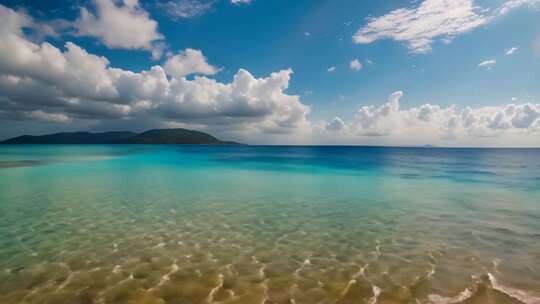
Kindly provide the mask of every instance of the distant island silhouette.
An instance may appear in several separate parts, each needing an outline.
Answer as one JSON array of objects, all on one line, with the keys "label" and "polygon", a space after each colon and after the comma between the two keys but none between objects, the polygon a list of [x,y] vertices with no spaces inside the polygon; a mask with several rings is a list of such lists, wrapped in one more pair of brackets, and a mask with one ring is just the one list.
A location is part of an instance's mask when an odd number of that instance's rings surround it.
[{"label": "distant island silhouette", "polygon": [[65,132],[36,136],[28,135],[24,135],[4,140],[0,144],[178,144],[211,145],[240,145],[240,143],[229,141],[223,141],[209,134],[198,131],[179,128],[173,129],[155,129],[140,133],[124,131],[103,132],[99,133],[83,132]]}]

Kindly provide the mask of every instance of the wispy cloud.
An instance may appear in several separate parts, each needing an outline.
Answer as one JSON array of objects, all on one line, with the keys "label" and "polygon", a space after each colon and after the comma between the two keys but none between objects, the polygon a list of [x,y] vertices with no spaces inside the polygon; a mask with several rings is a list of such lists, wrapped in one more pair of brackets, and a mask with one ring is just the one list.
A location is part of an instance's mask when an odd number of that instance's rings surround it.
[{"label": "wispy cloud", "polygon": [[491,60],[487,60],[483,61],[477,65],[480,66],[478,67],[485,68],[487,70],[491,70],[496,64],[496,60],[492,59]]},{"label": "wispy cloud", "polygon": [[504,3],[496,10],[498,14],[504,15],[513,10],[521,7],[526,6],[532,7],[540,5],[540,0],[509,0]]},{"label": "wispy cloud", "polygon": [[510,0],[494,10],[488,10],[475,5],[473,0],[425,0],[415,7],[396,9],[384,15],[367,19],[367,24],[360,28],[353,36],[353,41],[358,44],[368,44],[381,39],[391,39],[405,43],[412,53],[420,54],[430,52],[434,41],[438,39],[444,43],[450,43],[455,37],[468,32],[490,21],[498,16],[506,14],[512,10],[524,6],[532,6],[540,4],[540,0]]},{"label": "wispy cloud", "polygon": [[176,19],[183,19],[196,17],[204,14],[211,10],[215,2],[215,1],[189,0],[170,0],[165,2],[158,2],[158,7],[164,11],[168,15]]},{"label": "wispy cloud", "polygon": [[506,50],[505,54],[508,55],[512,55],[519,49],[516,47],[511,47],[510,49]]},{"label": "wispy cloud", "polygon": [[334,66],[332,66],[328,68],[327,71],[327,72],[332,73],[336,71],[336,67]]},{"label": "wispy cloud", "polygon": [[353,37],[354,43],[363,44],[371,43],[377,40],[387,38],[405,42],[410,50],[414,53],[425,53],[430,51],[434,39],[439,37],[450,41],[453,37],[471,30],[485,23],[487,18],[478,12],[478,8],[474,6],[472,0],[426,0],[417,7],[413,8],[400,8],[380,17],[372,18],[368,19],[368,23],[357,31]]},{"label": "wispy cloud", "polygon": [[238,5],[243,4],[249,4],[253,1],[251,0],[230,0],[231,3],[234,4]]}]

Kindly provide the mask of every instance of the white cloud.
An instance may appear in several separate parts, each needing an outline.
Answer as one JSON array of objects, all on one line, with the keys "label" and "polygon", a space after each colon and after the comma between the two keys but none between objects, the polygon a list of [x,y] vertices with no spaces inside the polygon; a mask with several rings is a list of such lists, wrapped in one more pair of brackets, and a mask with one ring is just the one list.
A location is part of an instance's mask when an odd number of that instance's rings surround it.
[{"label": "white cloud", "polygon": [[187,49],[168,59],[165,63],[164,68],[167,74],[173,77],[177,78],[181,78],[191,74],[215,75],[219,70],[219,69],[209,64],[204,56],[200,50]]},{"label": "white cloud", "polygon": [[383,16],[368,19],[368,23],[357,31],[353,37],[354,43],[363,44],[371,43],[377,40],[386,38],[398,41],[406,42],[410,50],[415,53],[423,53],[431,51],[431,45],[436,38],[441,38],[450,41],[453,37],[471,30],[481,25],[486,22],[486,17],[480,14],[474,5],[472,0],[425,0],[418,7],[412,8],[402,8],[394,10]]},{"label": "white cloud", "polygon": [[499,7],[490,11],[474,5],[474,0],[425,0],[415,7],[396,9],[384,15],[367,19],[367,24],[361,27],[353,36],[353,41],[358,44],[368,44],[381,39],[391,39],[405,43],[412,53],[426,53],[431,51],[433,42],[438,39],[444,43],[450,43],[455,37],[468,32],[492,20],[498,16],[506,14],[510,11],[523,6],[534,6],[540,4],[540,0],[508,0]]},{"label": "white cloud", "polygon": [[512,55],[519,49],[516,47],[511,47],[510,49],[506,50],[505,54],[508,55]]},{"label": "white cloud", "polygon": [[110,48],[129,49],[137,49],[152,50],[154,42],[163,39],[162,35],[158,31],[158,24],[155,20],[151,19],[148,13],[139,5],[138,0],[124,0],[119,4],[111,0],[93,0],[95,8],[95,13],[84,7],[80,7],[80,16],[74,23],[78,35],[91,36],[100,39],[103,44]]},{"label": "white cloud", "polygon": [[253,1],[251,0],[230,0],[231,3],[236,5],[243,4],[249,4]]},{"label": "white cloud", "polygon": [[328,68],[327,71],[327,72],[332,73],[336,71],[336,67],[334,66],[332,66]]},{"label": "white cloud", "polygon": [[356,123],[361,130],[365,131],[364,134],[371,135],[385,135],[390,132],[395,128],[393,121],[399,109],[399,99],[403,96],[403,92],[397,91],[390,96],[388,102],[376,109],[372,106],[364,106],[360,108],[356,114]]},{"label": "white cloud", "polygon": [[338,117],[335,117],[333,120],[326,125],[326,129],[329,131],[334,132],[338,132],[344,129],[346,126],[344,121]]},{"label": "white cloud", "polygon": [[318,135],[332,142],[335,136],[331,134],[325,135],[324,130],[332,133],[338,130],[342,133],[341,142],[358,142],[360,137],[364,143],[387,144],[415,144],[422,145],[428,143],[448,146],[479,145],[494,145],[498,146],[521,145],[538,146],[540,142],[540,104],[525,103],[520,105],[510,104],[504,106],[472,108],[466,107],[461,109],[455,106],[444,107],[437,105],[427,104],[407,109],[400,108],[400,101],[404,92],[398,91],[390,95],[387,102],[379,106],[361,106],[354,119],[347,122],[337,118],[326,124]]},{"label": "white cloud", "polygon": [[478,64],[479,67],[484,68],[488,70],[491,70],[496,64],[496,60],[492,59],[491,60],[487,60],[483,61]]},{"label": "white cloud", "polygon": [[505,2],[504,2],[502,6],[497,9],[497,13],[499,14],[504,15],[515,9],[525,6],[532,7],[540,5],[540,0],[509,0]]},{"label": "white cloud", "polygon": [[182,76],[193,73],[212,74],[218,70],[207,63],[200,51],[189,49],[169,59],[165,68],[157,65],[146,71],[134,72],[112,67],[106,58],[94,55],[73,43],[67,42],[63,51],[48,43],[36,44],[27,39],[22,30],[28,20],[27,16],[0,5],[0,87],[0,115],[3,119],[27,119],[53,121],[67,121],[120,119],[125,121],[141,119],[153,119],[171,123],[180,123],[203,128],[216,128],[255,133],[289,133],[308,126],[307,118],[310,108],[301,103],[299,96],[286,94],[292,71],[288,70],[272,73],[269,77],[257,78],[245,70],[239,70],[231,83],[223,83],[201,76],[188,80]]},{"label": "white cloud", "polygon": [[360,71],[358,70],[362,69],[362,65],[358,59],[355,59],[350,62],[350,68],[355,71]]},{"label": "white cloud", "polygon": [[185,18],[190,18],[202,15],[210,10],[215,2],[213,1],[191,0],[170,0],[165,2],[159,2],[158,5],[165,13],[172,17],[176,19]]},{"label": "white cloud", "polygon": [[151,58],[154,60],[159,60],[162,56],[165,53],[169,53],[167,44],[163,42],[157,42],[156,44],[155,42],[151,50]]},{"label": "white cloud", "polygon": [[[160,126],[194,128],[232,136],[224,137],[254,143],[308,143],[421,145],[426,143],[446,146],[481,145],[502,146],[515,145],[540,146],[540,104],[528,103],[476,108],[423,104],[417,107],[403,109],[400,104],[403,92],[394,92],[383,105],[359,107],[354,118],[344,119],[337,117],[328,122],[324,121],[311,122],[308,118],[310,109],[298,96],[287,93],[293,70],[283,70],[264,77],[256,77],[241,68],[231,82],[225,83],[203,76],[188,79],[183,77],[191,73],[210,74],[217,70],[206,61],[201,51],[187,50],[168,59],[180,65],[172,70],[157,65],[145,71],[135,72],[113,67],[107,58],[89,53],[78,45],[68,41],[62,49],[46,42],[36,43],[28,39],[22,29],[33,25],[30,17],[0,5],[0,122],[8,126],[14,120],[33,124],[42,121],[67,127],[96,123],[121,129],[158,122]],[[4,127],[0,133],[6,132]]]}]

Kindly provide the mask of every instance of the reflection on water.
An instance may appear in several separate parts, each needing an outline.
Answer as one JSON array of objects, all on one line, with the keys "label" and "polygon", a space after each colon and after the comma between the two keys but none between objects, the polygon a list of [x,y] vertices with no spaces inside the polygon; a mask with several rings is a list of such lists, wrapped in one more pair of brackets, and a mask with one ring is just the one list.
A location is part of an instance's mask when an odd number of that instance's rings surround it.
[{"label": "reflection on water", "polygon": [[456,151],[423,149],[252,147],[149,147],[107,146],[69,147],[53,146],[26,150],[20,147],[1,147],[0,162],[15,162],[27,159],[46,162],[39,166],[13,167],[0,170],[0,303],[379,303],[540,303],[540,196],[537,176],[540,154],[537,150]]}]

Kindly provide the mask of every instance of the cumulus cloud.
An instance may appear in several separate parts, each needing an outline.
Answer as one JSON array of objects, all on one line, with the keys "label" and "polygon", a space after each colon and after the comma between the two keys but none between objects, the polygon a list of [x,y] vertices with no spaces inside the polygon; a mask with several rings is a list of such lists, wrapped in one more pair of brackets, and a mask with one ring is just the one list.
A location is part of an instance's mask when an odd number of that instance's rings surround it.
[{"label": "cumulus cloud", "polygon": [[78,35],[96,37],[105,45],[110,48],[152,50],[154,43],[164,37],[158,32],[158,24],[155,20],[151,19],[148,13],[139,5],[138,0],[123,0],[119,3],[111,0],[93,0],[95,12],[85,7],[80,7],[80,17],[74,22],[74,26]]},{"label": "cumulus cloud", "polygon": [[165,62],[164,68],[167,74],[176,78],[181,78],[191,74],[215,75],[219,70],[219,69],[213,66],[208,63],[206,58],[200,50],[186,49],[178,54],[171,57]]},{"label": "cumulus cloud", "polygon": [[355,59],[350,62],[350,68],[355,71],[360,71],[358,70],[362,69],[362,65],[358,59]]},{"label": "cumulus cloud", "polygon": [[286,132],[297,127],[301,127],[307,123],[306,116],[309,112],[309,107],[301,103],[299,97],[285,94],[291,75],[293,70],[285,70],[272,74],[267,78],[256,78],[246,70],[240,69],[231,84],[223,84],[204,77],[197,77],[192,81],[184,79],[174,79],[171,91],[176,98],[174,100],[158,103],[155,109],[162,116],[173,119],[199,120],[211,124],[248,124],[257,123],[258,128],[267,132]]},{"label": "cumulus cloud", "polygon": [[335,117],[331,122],[327,123],[326,128],[329,131],[334,132],[338,132],[344,129],[346,126],[344,121],[338,117]]},{"label": "cumulus cloud", "polygon": [[397,91],[390,96],[388,102],[377,108],[373,106],[362,106],[356,114],[356,119],[355,124],[361,132],[361,134],[379,136],[387,135],[394,130],[396,126],[394,122],[396,114],[399,109],[399,99],[403,96],[403,92]]},{"label": "cumulus cloud", "polygon": [[[293,73],[289,68],[263,77],[257,77],[241,68],[230,82],[222,82],[206,77],[219,70],[208,62],[201,51],[187,49],[169,58],[163,67],[158,65],[139,73],[114,67],[106,57],[94,55],[70,41],[60,48],[47,42],[37,43],[28,39],[25,29],[34,25],[29,16],[0,5],[0,124],[7,125],[11,123],[23,126],[40,122],[56,125],[61,124],[63,131],[70,126],[100,124],[105,130],[122,129],[127,125],[149,126],[156,122],[165,127],[185,127],[211,131],[218,134],[234,134],[230,138],[255,143],[278,143],[409,144],[470,145],[540,145],[540,103],[512,103],[504,106],[472,108],[429,104],[403,109],[400,104],[403,92],[395,92],[381,105],[361,106],[352,118],[345,119],[337,117],[328,122],[324,121],[311,122],[307,117],[311,109],[298,96],[286,93]],[[191,74],[199,74],[192,78],[185,78]],[[1,133],[8,128],[0,128]]]},{"label": "cumulus cloud", "polygon": [[479,67],[484,68],[487,70],[491,70],[496,64],[496,60],[492,59],[491,60],[487,60],[483,61],[478,64]]},{"label": "cumulus cloud", "polygon": [[223,83],[199,75],[190,81],[183,76],[194,73],[201,74],[214,74],[218,69],[208,64],[201,51],[188,49],[168,59],[164,67],[155,66],[146,71],[135,72],[112,67],[107,58],[91,54],[74,43],[67,42],[62,50],[46,42],[37,44],[27,39],[23,31],[28,21],[28,16],[0,5],[0,82],[0,117],[23,119],[28,118],[60,122],[67,122],[71,120],[142,119],[154,118],[169,122],[191,124],[201,127],[224,125],[231,129],[259,132],[287,133],[308,124],[306,117],[311,108],[301,103],[300,97],[285,93],[293,70],[284,70],[263,78],[257,78],[245,70],[239,70],[231,83]]},{"label": "cumulus cloud", "polygon": [[326,124],[325,130],[331,133],[342,130],[342,140],[348,139],[354,142],[354,138],[375,139],[377,143],[402,144],[421,144],[432,143],[450,146],[455,145],[476,145],[482,143],[501,146],[519,144],[536,145],[540,144],[540,104],[527,103],[523,104],[510,104],[503,106],[473,108],[469,107],[459,108],[455,106],[443,107],[439,105],[427,104],[407,109],[401,108],[400,101],[404,94],[401,90],[389,95],[387,102],[379,106],[361,106],[353,119],[347,122],[337,118]]},{"label": "cumulus cloud", "polygon": [[532,6],[540,4],[540,0],[508,0],[492,12],[475,5],[473,0],[424,0],[416,7],[396,9],[384,15],[367,19],[367,24],[361,27],[353,36],[353,41],[358,44],[368,44],[381,39],[391,39],[405,43],[411,52],[419,54],[430,52],[434,41],[438,39],[445,43],[451,42],[455,37],[468,32],[492,20],[497,16],[506,14],[510,11],[523,6]]},{"label": "cumulus cloud", "polygon": [[189,18],[196,17],[202,15],[212,9],[215,2],[213,1],[189,0],[171,0],[167,1],[158,3],[158,7],[162,9],[165,13],[175,19]]}]

